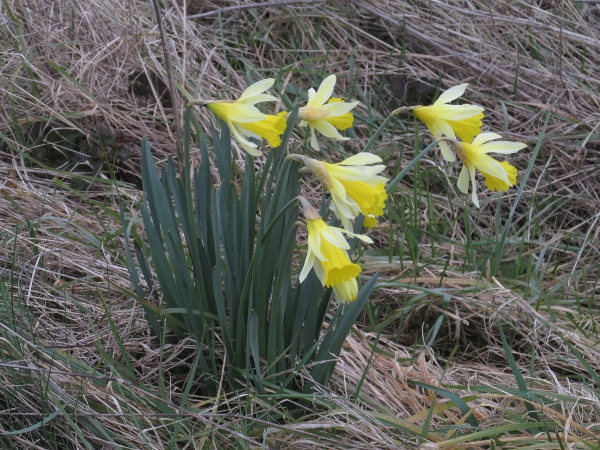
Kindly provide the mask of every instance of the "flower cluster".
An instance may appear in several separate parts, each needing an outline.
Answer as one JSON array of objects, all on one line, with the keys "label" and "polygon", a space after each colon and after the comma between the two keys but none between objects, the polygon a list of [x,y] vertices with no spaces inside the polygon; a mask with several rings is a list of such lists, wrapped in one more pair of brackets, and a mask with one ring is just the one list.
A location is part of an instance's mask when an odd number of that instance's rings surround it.
[{"label": "flower cluster", "polygon": [[[304,170],[322,184],[331,197],[331,210],[340,221],[343,228],[330,227],[304,197],[300,197],[308,232],[308,249],[305,262],[299,278],[301,283],[312,269],[324,286],[331,287],[339,302],[350,302],[356,300],[358,289],[357,279],[362,267],[351,261],[347,252],[350,248],[343,234],[348,235],[367,243],[373,243],[367,236],[353,233],[353,222],[361,214],[364,218],[363,224],[367,229],[376,226],[378,217],[383,215],[387,196],[386,185],[389,180],[380,174],[386,169],[378,155],[364,152],[350,157],[338,163],[330,163],[298,154],[288,155],[295,161],[304,165]],[[457,185],[461,192],[467,193],[472,183],[472,201],[479,207],[475,174],[476,169],[483,174],[488,189],[502,192],[516,184],[517,169],[505,161],[499,162],[488,153],[510,154],[524,148],[525,144],[498,140],[500,135],[482,131],[483,107],[469,104],[454,105],[449,103],[463,95],[469,84],[462,84],[446,90],[432,105],[400,108],[391,114],[408,111],[425,124],[438,142],[443,159],[454,162],[456,154],[463,165]],[[256,156],[261,155],[257,145],[247,138],[265,139],[271,147],[278,147],[287,125],[287,111],[272,115],[263,113],[255,106],[259,103],[278,100],[265,92],[274,85],[275,79],[266,79],[249,86],[236,101],[228,100],[201,102],[228,125],[236,141],[250,154]],[[321,150],[317,138],[317,132],[331,139],[342,141],[349,140],[338,132],[351,128],[355,119],[351,112],[360,102],[347,102],[333,95],[336,82],[335,74],[324,79],[317,90],[309,88],[306,105],[298,109],[299,127],[309,127],[310,145],[314,150]]]},{"label": "flower cluster", "polygon": [[[283,111],[276,115],[263,114],[255,105],[259,103],[279,100],[274,96],[263,93],[274,85],[275,79],[270,78],[251,84],[236,101],[228,100],[195,102],[191,104],[204,104],[218,117],[227,124],[237,142],[251,155],[257,156],[261,154],[257,149],[257,145],[246,138],[266,139],[271,147],[278,147],[281,143],[281,136],[287,127],[286,120],[287,112]],[[299,109],[300,126],[304,127],[308,125],[311,132],[311,146],[318,151],[319,145],[316,139],[315,130],[328,137],[337,140],[346,140],[350,138],[341,136],[338,130],[346,130],[352,126],[354,118],[350,111],[357,106],[359,102],[346,103],[340,98],[331,98],[336,81],[336,75],[329,75],[321,84],[316,92],[312,87],[308,91],[308,103]]]},{"label": "flower cluster", "polygon": [[345,233],[368,243],[373,243],[368,237],[352,233],[353,227],[352,221],[361,213],[364,217],[364,227],[373,228],[377,222],[376,218],[384,213],[385,201],[387,197],[385,186],[388,180],[378,174],[385,169],[384,165],[376,164],[382,161],[378,156],[368,153],[360,153],[336,164],[327,163],[301,155],[289,155],[293,160],[303,163],[307,171],[313,175],[325,186],[332,198],[331,209],[342,223],[343,229],[327,226],[315,210],[305,199],[301,198],[307,224],[309,249],[300,279],[302,281],[310,269],[314,268],[323,285],[333,288],[336,298],[342,302],[350,302],[356,299],[358,288],[356,278],[361,270],[359,264],[351,264],[345,251],[349,247],[341,233]]},{"label": "flower cluster", "polygon": [[[385,188],[387,178],[379,175],[385,168],[380,158],[370,153],[361,153],[336,164],[328,163],[296,154],[289,156],[301,164],[323,184],[331,195],[332,200],[331,209],[342,223],[344,229],[328,226],[306,199],[301,198],[308,231],[308,250],[304,266],[300,276],[301,283],[313,268],[322,285],[332,288],[339,302],[350,302],[356,300],[358,289],[357,277],[361,270],[360,266],[350,261],[347,251],[350,247],[343,235],[347,234],[368,243],[373,242],[366,236],[352,233],[352,221],[360,214],[364,214],[364,225],[370,229],[376,225],[378,216],[383,215],[387,194]],[[247,138],[265,139],[272,148],[281,145],[281,136],[286,128],[286,111],[275,115],[264,114],[255,106],[260,102],[277,101],[277,97],[263,93],[274,84],[275,79],[267,79],[250,85],[236,101],[229,100],[201,102],[228,125],[236,141],[250,154],[256,156],[260,155],[257,145]],[[316,131],[329,138],[342,141],[350,139],[338,133],[353,126],[354,117],[351,112],[360,102],[346,102],[340,98],[332,97],[336,82],[336,75],[330,75],[324,79],[317,90],[309,88],[307,104],[299,109],[300,127],[308,127],[310,131],[310,144],[313,149],[320,150],[316,135]]]},{"label": "flower cluster", "polygon": [[460,191],[467,194],[469,189],[469,179],[472,185],[472,201],[479,208],[479,201],[475,176],[475,169],[479,170],[484,176],[486,185],[490,190],[503,192],[516,184],[517,169],[506,161],[500,162],[488,155],[490,153],[508,154],[517,152],[527,146],[522,143],[503,141],[495,141],[502,137],[494,133],[480,133],[483,115],[483,108],[471,104],[451,105],[447,104],[459,97],[465,92],[468,84],[462,84],[446,90],[431,106],[416,106],[411,108],[413,115],[424,123],[438,142],[443,158],[450,162],[455,161],[453,149],[463,164],[458,180],[457,185]]}]

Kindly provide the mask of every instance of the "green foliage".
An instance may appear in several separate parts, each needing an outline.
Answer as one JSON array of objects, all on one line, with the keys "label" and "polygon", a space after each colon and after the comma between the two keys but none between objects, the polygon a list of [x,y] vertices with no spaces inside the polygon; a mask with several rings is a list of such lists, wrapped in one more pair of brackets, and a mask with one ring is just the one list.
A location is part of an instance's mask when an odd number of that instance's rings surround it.
[{"label": "green foliage", "polygon": [[[201,382],[207,395],[216,395],[222,376],[228,389],[255,387],[260,392],[289,389],[311,391],[312,383],[327,384],[335,365],[334,360],[373,288],[375,276],[361,290],[356,301],[336,309],[322,338],[321,332],[330,307],[331,292],[323,287],[313,272],[302,284],[294,282],[292,273],[298,217],[299,167],[286,156],[286,146],[297,113],[292,112],[280,147],[270,151],[260,172],[253,171],[255,160],[248,154],[243,174],[238,176],[234,170],[229,129],[224,126],[220,136],[213,130],[213,145],[219,181],[215,186],[209,151],[205,139],[200,137],[201,165],[192,172],[189,156],[192,118],[189,109],[186,116],[185,144],[186,162],[181,175],[171,159],[160,175],[153,161],[148,141],[142,143],[142,163],[144,199],[140,207],[144,231],[142,235],[122,217],[127,239],[132,236],[138,271],[131,250],[127,248],[129,267],[136,294],[145,307],[146,315],[154,333],[163,345],[189,336],[196,341]],[[308,369],[309,383],[301,383],[297,373],[303,368]]]}]

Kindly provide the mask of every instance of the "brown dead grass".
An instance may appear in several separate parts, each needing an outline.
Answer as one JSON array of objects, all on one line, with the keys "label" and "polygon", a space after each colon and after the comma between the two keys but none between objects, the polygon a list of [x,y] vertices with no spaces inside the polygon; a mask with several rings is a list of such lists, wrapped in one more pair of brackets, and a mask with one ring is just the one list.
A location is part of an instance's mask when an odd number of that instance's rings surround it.
[{"label": "brown dead grass", "polygon": [[[437,386],[516,386],[498,336],[499,323],[512,337],[513,351],[522,373],[540,389],[577,398],[578,402],[559,400],[557,408],[546,408],[545,420],[556,423],[566,444],[598,434],[598,391],[575,378],[585,370],[565,342],[576,348],[595,372],[600,373],[596,328],[600,255],[600,5],[590,2],[558,2],[354,0],[350,2],[302,2],[256,7],[240,2],[179,2],[163,4],[162,13],[181,99],[235,95],[247,86],[246,70],[256,77],[283,75],[285,100],[319,81],[314,68],[339,74],[339,90],[362,100],[356,138],[344,150],[358,151],[369,136],[369,127],[405,101],[420,79],[445,88],[469,81],[469,99],[486,107],[485,127],[530,145],[513,160],[523,174],[548,112],[552,112],[539,155],[514,219],[528,240],[523,253],[506,255],[504,277],[488,280],[473,272],[464,273],[465,249],[452,243],[467,241],[463,225],[452,218],[463,201],[453,193],[451,206],[445,193],[452,182],[431,186],[437,219],[454,225],[445,242],[422,238],[423,263],[416,277],[409,262],[367,256],[365,272],[380,271],[386,280],[374,305],[393,313],[404,308],[407,313],[384,328],[379,351],[370,359],[375,336],[367,332],[367,316],[346,343],[329,396],[330,412],[282,427],[267,428],[266,445],[282,448],[317,448],[340,445],[356,448],[409,448],[418,446],[395,423],[422,425],[435,396],[410,380]],[[0,8],[0,46],[1,218],[3,278],[11,281],[20,325],[2,324],[11,339],[1,343],[3,402],[14,417],[42,418],[40,391],[19,388],[16,380],[46,387],[51,411],[77,397],[77,414],[71,403],[66,407],[94,448],[118,448],[93,433],[92,419],[119,437],[124,448],[165,448],[169,442],[153,402],[159,391],[143,392],[139,384],[157,387],[163,373],[170,373],[188,342],[159,354],[147,329],[140,306],[126,295],[129,285],[118,216],[118,201],[124,200],[128,214],[137,215],[140,138],[148,135],[157,161],[175,154],[174,122],[182,113],[174,110],[156,22],[149,2],[136,0],[24,1],[10,0]],[[191,397],[187,407],[180,407],[181,386],[174,377],[163,381],[171,406],[188,418],[181,430],[196,447],[231,447],[236,440],[264,441],[261,436],[242,436],[247,418],[234,398],[204,399]],[[512,394],[481,394],[473,411],[483,430],[509,421],[506,410],[523,415],[524,402]],[[60,437],[73,448],[85,448],[64,419],[53,420],[54,434],[27,434],[3,439],[6,448],[49,448]],[[406,133],[384,134],[376,148],[394,163],[400,150],[409,161],[414,137],[410,125]],[[106,314],[108,308],[138,378],[130,380],[108,368],[107,357],[124,361]],[[531,255],[539,270],[535,287],[510,278],[509,266]],[[490,202],[471,214],[472,228],[490,236],[497,203]],[[432,346],[412,347],[442,313],[449,323]],[[465,418],[454,408],[432,415],[431,428],[461,424]],[[430,153],[421,166],[455,176],[454,169],[440,169],[441,159]],[[426,288],[451,296],[445,307],[439,294],[411,303]],[[370,363],[359,402],[349,401]],[[416,204],[424,227],[428,224],[427,203]],[[388,240],[387,223],[373,233],[380,242]],[[548,205],[538,217],[531,217],[532,205]],[[198,118],[207,128],[212,118],[199,109]],[[98,367],[97,378],[80,375],[92,367]],[[432,246],[451,261],[432,258]],[[109,166],[113,166],[119,185],[110,182]],[[512,205],[516,191],[506,193],[504,203]],[[49,167],[41,168],[27,158],[39,159]],[[408,182],[399,192],[411,193]],[[217,413],[217,403],[229,414]],[[484,438],[475,447],[490,445]],[[1,420],[4,431],[11,422]]]}]

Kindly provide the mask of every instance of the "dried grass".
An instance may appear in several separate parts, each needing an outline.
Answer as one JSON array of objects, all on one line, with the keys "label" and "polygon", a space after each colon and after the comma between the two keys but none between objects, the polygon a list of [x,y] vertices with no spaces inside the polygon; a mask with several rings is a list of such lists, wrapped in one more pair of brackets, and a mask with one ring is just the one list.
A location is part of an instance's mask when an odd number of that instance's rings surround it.
[{"label": "dried grass", "polygon": [[[330,413],[267,430],[267,444],[284,448],[313,448],[336,445],[358,448],[416,448],[417,443],[393,426],[394,417],[422,426],[434,396],[409,380],[418,380],[432,385],[515,386],[498,333],[498,324],[511,333],[516,361],[538,388],[580,399],[580,404],[560,401],[560,408],[546,408],[546,420],[558,423],[565,443],[574,434],[597,433],[599,401],[592,388],[565,375],[585,372],[566,342],[579,351],[593,370],[600,374],[600,355],[596,343],[600,226],[600,128],[600,5],[591,2],[377,1],[281,3],[258,7],[239,2],[182,2],[165,4],[162,11],[177,80],[192,97],[212,97],[244,90],[247,70],[274,77],[285,66],[286,97],[315,83],[314,67],[340,74],[340,92],[352,91],[362,102],[363,121],[356,125],[357,137],[345,150],[359,150],[369,133],[368,102],[383,117],[400,104],[417,80],[442,81],[442,87],[470,81],[469,97],[486,108],[486,127],[534,146],[548,111],[552,113],[540,153],[514,220],[528,238],[523,254],[506,257],[506,267],[529,255],[540,267],[538,280],[530,286],[482,279],[475,273],[462,273],[467,255],[451,242],[436,243],[423,236],[421,246],[426,264],[415,278],[412,264],[367,256],[367,272],[380,270],[388,281],[373,304],[394,312],[409,304],[405,317],[384,327],[380,353],[370,354],[376,336],[365,332],[367,317],[345,345],[329,397]],[[46,415],[39,391],[24,389],[17,381],[45,387],[48,411],[65,406],[94,448],[118,448],[92,432],[91,419],[120,438],[123,448],[164,448],[169,444],[153,402],[160,392],[142,392],[139,383],[154,387],[162,383],[173,408],[192,420],[182,422],[182,431],[196,447],[232,447],[236,439],[262,442],[261,436],[243,437],[244,423],[251,422],[234,398],[204,399],[191,397],[188,405],[207,405],[205,415],[178,406],[182,381],[174,377],[164,380],[191,342],[159,352],[148,332],[140,306],[126,295],[129,285],[117,215],[119,199],[135,215],[141,137],[149,136],[157,161],[175,154],[174,113],[155,19],[149,2],[104,0],[10,1],[0,7],[0,131],[5,139],[0,145],[3,280],[11,280],[20,326],[3,325],[4,332],[15,340],[0,343],[3,358],[0,379],[15,397],[0,399],[8,407],[3,414],[34,422]],[[62,415],[51,423],[55,434],[39,431],[2,440],[6,448],[51,448],[48,439],[67,448],[85,448]],[[483,429],[508,421],[505,411],[524,412],[523,402],[512,395],[488,395],[474,411]],[[448,183],[431,186],[437,219],[453,224],[449,239],[466,242],[465,230],[452,216],[462,201],[447,202]],[[108,309],[138,378],[131,381],[112,371],[107,356],[124,363],[105,309]],[[382,136],[379,151],[411,158],[411,130]],[[412,348],[441,313],[447,315],[449,326],[431,347]],[[471,217],[473,229],[492,235],[496,203],[490,202]],[[455,408],[432,416],[431,428],[460,424],[463,419]],[[440,296],[431,295],[413,305],[409,302],[424,289],[439,290],[452,298],[443,309]],[[360,401],[349,401],[370,362]],[[522,174],[532,152],[521,152],[514,160]],[[30,164],[28,156],[64,168],[63,172]],[[432,257],[433,247],[451,259],[449,269]],[[115,163],[120,184],[109,183],[108,160]],[[439,172],[440,159],[429,155],[421,164]],[[548,212],[530,218],[532,204],[548,204]],[[387,240],[386,223],[373,233],[381,243]],[[95,379],[73,361],[98,369]],[[211,117],[199,110],[198,119],[207,127]],[[424,202],[419,214],[425,227],[428,216]],[[76,172],[89,171],[96,177],[87,181]],[[218,414],[212,404],[220,404],[229,414]],[[78,398],[77,415],[68,400]],[[505,197],[509,205],[516,196],[512,190]],[[533,350],[537,356],[533,368],[528,367]],[[537,301],[546,293],[553,301]],[[44,349],[57,350],[54,359]],[[455,344],[460,350],[449,358]]]}]

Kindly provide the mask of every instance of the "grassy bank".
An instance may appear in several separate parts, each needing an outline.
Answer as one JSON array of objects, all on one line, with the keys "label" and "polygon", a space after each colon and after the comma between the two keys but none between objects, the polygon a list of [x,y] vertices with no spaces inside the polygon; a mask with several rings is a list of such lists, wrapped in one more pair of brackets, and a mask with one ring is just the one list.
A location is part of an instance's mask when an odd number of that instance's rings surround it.
[{"label": "grassy bank", "polygon": [[[133,0],[7,1],[0,6],[0,255],[2,263],[0,318],[0,441],[2,448],[306,448],[596,448],[600,445],[599,410],[600,355],[597,324],[600,283],[600,8],[592,2],[446,2],[388,1],[240,3],[162,2],[159,8],[172,68],[166,71],[165,52],[152,3]],[[195,380],[194,340],[161,347],[151,333],[141,304],[132,297],[119,204],[135,226],[140,223],[142,137],[147,137],[158,165],[176,155],[177,129],[187,99],[235,98],[252,82],[269,77],[277,79],[272,90],[282,101],[278,108],[286,111],[331,72],[338,76],[337,95],[359,101],[350,142],[327,142],[327,156],[335,161],[361,151],[391,111],[404,105],[429,104],[440,91],[468,81],[467,100],[485,107],[484,129],[529,146],[510,158],[519,171],[517,186],[506,193],[481,192],[480,209],[455,187],[460,165],[445,163],[436,150],[427,154],[404,178],[389,199],[387,216],[369,234],[375,242],[362,256],[364,276],[380,273],[376,289],[344,345],[330,384],[310,396],[288,393],[276,397],[222,389],[213,397],[203,397]],[[393,118],[370,149],[387,164],[387,176],[394,177],[431,141],[424,126],[408,115]],[[314,156],[302,129],[295,130],[290,145]],[[219,125],[205,108],[193,111],[203,130]],[[238,148],[233,157],[240,174],[244,171],[245,152]],[[295,277],[300,269],[305,240],[301,236]],[[198,165],[200,149],[192,144],[190,160]],[[320,189],[306,194],[321,199]]]}]

